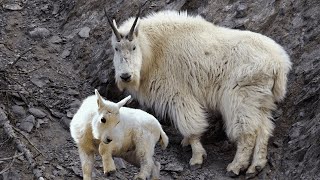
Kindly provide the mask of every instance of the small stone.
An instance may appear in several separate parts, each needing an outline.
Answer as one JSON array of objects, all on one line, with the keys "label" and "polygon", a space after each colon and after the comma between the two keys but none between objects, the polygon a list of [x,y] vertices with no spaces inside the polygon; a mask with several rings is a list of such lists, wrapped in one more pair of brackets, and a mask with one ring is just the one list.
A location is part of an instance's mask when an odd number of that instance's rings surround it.
[{"label": "small stone", "polygon": [[35,77],[34,77],[30,79],[31,82],[40,88],[41,88],[47,83],[45,81],[39,78]]},{"label": "small stone", "polygon": [[61,122],[65,129],[70,129],[70,122],[71,120],[70,119],[66,117],[62,117],[61,120]]},{"label": "small stone", "polygon": [[52,14],[54,15],[58,14],[59,10],[60,7],[58,3],[57,3],[53,5],[53,9]]},{"label": "small stone", "polygon": [[79,108],[81,104],[81,101],[77,99],[75,100],[71,103],[69,105],[70,108]]},{"label": "small stone", "polygon": [[237,12],[235,17],[238,18],[242,18],[246,16],[247,15],[247,11],[245,10],[247,10],[247,6],[243,4],[240,4],[237,8]]},{"label": "small stone", "polygon": [[54,109],[50,109],[50,111],[52,115],[53,116],[58,118],[62,118],[64,115],[64,114]]},{"label": "small stone", "polygon": [[58,44],[63,42],[62,38],[61,38],[58,36],[52,36],[49,41],[51,43]]},{"label": "small stone", "polygon": [[81,177],[84,177],[82,175],[82,171],[77,167],[76,166],[72,166],[71,168],[75,174]]},{"label": "small stone", "polygon": [[125,164],[121,158],[114,158],[114,160],[115,164],[118,169],[126,169],[126,165]]},{"label": "small stone", "polygon": [[12,111],[18,118],[22,118],[26,117],[26,112],[22,106],[15,105],[11,107]]},{"label": "small stone", "polygon": [[34,126],[35,120],[34,116],[32,115],[30,115],[24,119],[19,126],[20,130],[21,128],[22,130],[27,132],[30,133]]},{"label": "small stone", "polygon": [[304,112],[300,112],[299,115],[300,117],[304,117]]},{"label": "small stone", "polygon": [[24,8],[20,6],[21,5],[15,4],[4,4],[3,7],[5,9],[13,11],[21,10]]},{"label": "small stone", "polygon": [[184,170],[183,166],[180,164],[176,162],[172,162],[167,164],[166,164],[164,168],[165,171],[182,172]]},{"label": "small stone", "polygon": [[279,141],[275,141],[272,143],[274,147],[278,148],[282,146],[282,143]]},{"label": "small stone", "polygon": [[40,128],[41,125],[46,123],[48,122],[46,122],[42,119],[38,119],[37,121],[36,128]]},{"label": "small stone", "polygon": [[89,36],[90,28],[88,27],[84,27],[79,31],[78,35],[82,38],[88,38]]},{"label": "small stone", "polygon": [[60,57],[61,55],[62,58],[66,58],[70,56],[70,50],[66,49],[61,53]]},{"label": "small stone", "polygon": [[42,111],[36,108],[30,108],[29,111],[32,115],[38,118],[42,118],[46,117],[46,114]]},{"label": "small stone", "polygon": [[73,96],[78,95],[79,95],[79,92],[73,89],[68,89],[67,94],[71,95],[75,95]]},{"label": "small stone", "polygon": [[60,170],[64,169],[62,166],[58,165],[55,167]]},{"label": "small stone", "polygon": [[32,115],[30,115],[26,117],[23,121],[24,122],[30,122],[34,124],[35,122],[35,117]]},{"label": "small stone", "polygon": [[68,118],[72,118],[74,116],[74,112],[73,114],[72,110],[68,109],[70,110],[67,110],[67,116]]},{"label": "small stone", "polygon": [[45,38],[50,36],[50,31],[48,29],[44,28],[35,28],[34,30],[29,32],[30,36],[34,38]]},{"label": "small stone", "polygon": [[44,5],[40,7],[42,8],[39,8],[43,11],[47,11],[49,9],[49,5],[47,4]]},{"label": "small stone", "polygon": [[55,176],[59,176],[59,171],[55,170],[54,169],[52,174]]}]

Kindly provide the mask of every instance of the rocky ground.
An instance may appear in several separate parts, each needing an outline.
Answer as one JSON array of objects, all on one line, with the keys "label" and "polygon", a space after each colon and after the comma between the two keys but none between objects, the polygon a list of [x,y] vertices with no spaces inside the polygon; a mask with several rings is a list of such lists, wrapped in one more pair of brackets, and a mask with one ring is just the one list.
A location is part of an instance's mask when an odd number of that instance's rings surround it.
[{"label": "rocky ground", "polygon": [[[119,23],[136,13],[138,1],[111,0],[107,1],[95,0],[79,1],[67,0],[0,0],[0,150],[0,179],[81,179],[81,169],[76,147],[72,140],[68,129],[70,120],[83,99],[94,92],[95,87],[108,99],[119,100],[124,95],[116,89],[113,82],[112,53],[109,39],[111,31],[103,12],[104,7]],[[258,32],[273,38],[287,50],[293,62],[293,68],[289,76],[288,96],[274,114],[277,127],[269,143],[269,162],[266,168],[256,179],[320,179],[320,73],[320,2],[316,0],[301,1],[287,0],[251,0],[247,1],[237,0],[208,0],[204,1],[188,0],[165,0],[161,1],[148,1],[142,15],[164,9],[186,10],[194,14],[200,14],[209,21],[219,25]],[[183,149],[180,145],[181,137],[178,132],[171,127],[169,121],[163,120],[164,128],[170,139],[170,146],[164,152],[157,146],[155,158],[162,164],[161,173],[162,179],[231,179],[225,176],[225,169],[228,163],[232,161],[236,148],[224,137],[220,117],[213,115],[210,130],[203,139],[208,154],[208,158],[201,169],[193,171],[188,167],[188,161],[191,156],[190,148]],[[102,164],[98,156],[94,175],[96,179],[132,179],[138,169],[128,164],[122,165],[118,163],[118,172],[109,178],[102,175]],[[130,106],[137,106],[133,102]],[[237,179],[243,179],[242,175]]]}]

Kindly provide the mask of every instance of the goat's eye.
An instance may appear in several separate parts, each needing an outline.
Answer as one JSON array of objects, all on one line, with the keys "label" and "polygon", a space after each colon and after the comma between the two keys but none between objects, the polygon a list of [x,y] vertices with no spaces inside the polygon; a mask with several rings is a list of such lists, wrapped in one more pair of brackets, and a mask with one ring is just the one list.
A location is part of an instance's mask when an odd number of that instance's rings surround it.
[{"label": "goat's eye", "polygon": [[136,48],[136,46],[134,46],[133,49],[134,51]]},{"label": "goat's eye", "polygon": [[118,48],[115,48],[115,51],[118,51]]},{"label": "goat's eye", "polygon": [[103,117],[102,116],[101,121],[102,123],[106,123],[106,119]]}]

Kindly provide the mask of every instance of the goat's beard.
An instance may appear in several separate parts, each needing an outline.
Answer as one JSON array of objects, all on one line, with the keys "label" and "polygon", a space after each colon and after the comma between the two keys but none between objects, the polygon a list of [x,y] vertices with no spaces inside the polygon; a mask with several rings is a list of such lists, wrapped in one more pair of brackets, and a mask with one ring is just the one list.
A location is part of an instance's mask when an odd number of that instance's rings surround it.
[{"label": "goat's beard", "polygon": [[138,91],[140,86],[140,77],[138,77],[135,75],[134,75],[130,82],[123,82],[120,78],[116,78],[116,82],[117,86],[121,92],[122,91],[125,89],[131,90]]}]

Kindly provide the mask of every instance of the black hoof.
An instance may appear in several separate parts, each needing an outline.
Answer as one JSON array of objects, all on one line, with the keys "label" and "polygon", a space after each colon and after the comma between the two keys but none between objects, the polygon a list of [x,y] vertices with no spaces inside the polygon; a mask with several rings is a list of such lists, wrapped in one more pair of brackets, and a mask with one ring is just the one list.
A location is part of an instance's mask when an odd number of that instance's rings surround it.
[{"label": "black hoof", "polygon": [[203,166],[200,164],[196,164],[194,165],[190,165],[190,169],[193,171],[201,168]]},{"label": "black hoof", "polygon": [[228,171],[226,174],[226,176],[234,178],[240,176],[236,174],[232,171]]},{"label": "black hoof", "polygon": [[259,173],[262,169],[261,166],[255,166],[255,168]]},{"label": "black hoof", "polygon": [[113,171],[110,171],[104,174],[107,176],[111,176],[115,174],[116,172],[116,170],[111,170]]}]

